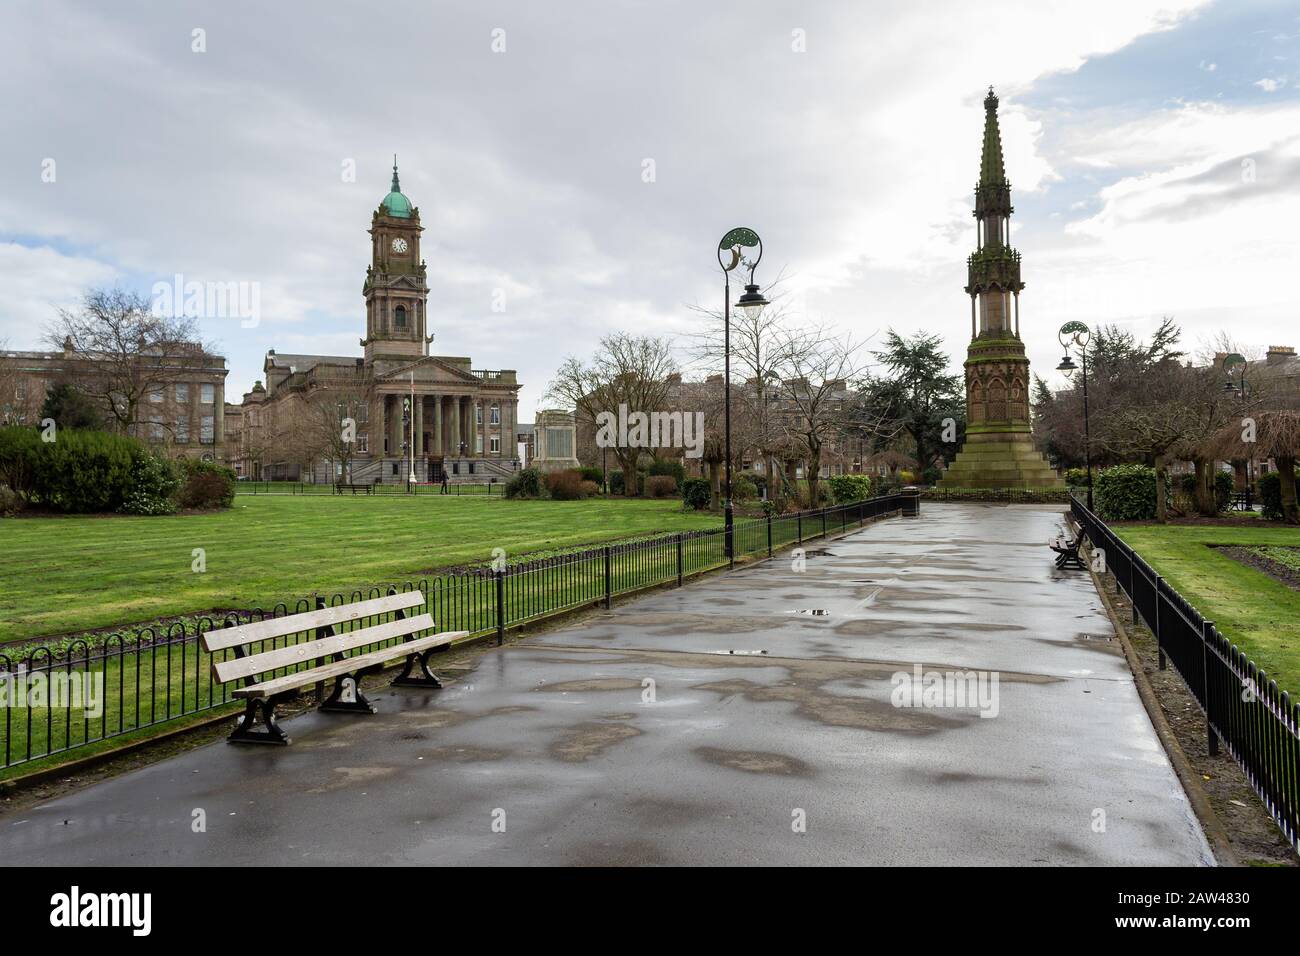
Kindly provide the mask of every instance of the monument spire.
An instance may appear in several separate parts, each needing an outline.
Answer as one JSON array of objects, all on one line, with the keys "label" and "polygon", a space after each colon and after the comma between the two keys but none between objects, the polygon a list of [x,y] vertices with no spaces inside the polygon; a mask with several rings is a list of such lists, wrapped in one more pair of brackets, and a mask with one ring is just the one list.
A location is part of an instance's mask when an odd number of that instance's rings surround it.
[{"label": "monument spire", "polygon": [[985,111],[985,120],[979,186],[998,185],[1006,185],[1006,180],[997,111],[999,100],[990,85],[988,94],[984,101]]},{"label": "monument spire", "polygon": [[939,486],[950,488],[1025,488],[1060,487],[1062,482],[1033,445],[1028,398],[1029,364],[1020,335],[1019,293],[1023,290],[1020,253],[1009,245],[1009,226],[1011,213],[1010,186],[1006,176],[997,112],[999,101],[991,86],[984,101],[985,119],[980,165],[973,214],[977,224],[976,250],[968,258],[968,280],[964,290],[970,298],[971,340],[965,367],[967,413],[965,445],[944,473]]}]

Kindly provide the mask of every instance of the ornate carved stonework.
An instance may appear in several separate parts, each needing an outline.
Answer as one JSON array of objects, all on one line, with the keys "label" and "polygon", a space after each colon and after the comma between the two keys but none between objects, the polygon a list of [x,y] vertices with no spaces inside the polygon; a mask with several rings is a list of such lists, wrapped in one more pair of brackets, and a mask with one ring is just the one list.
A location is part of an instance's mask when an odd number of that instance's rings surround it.
[{"label": "ornate carved stonework", "polygon": [[977,222],[977,250],[968,257],[968,282],[965,289],[971,300],[972,337],[964,367],[967,398],[967,443],[939,482],[942,487],[1009,488],[1008,487],[1058,487],[1063,483],[1033,445],[1028,398],[1029,364],[1020,336],[1019,295],[1023,288],[1020,253],[1009,246],[1010,186],[1005,176],[997,115],[998,100],[991,88],[984,102],[986,113],[980,175],[973,214]]}]

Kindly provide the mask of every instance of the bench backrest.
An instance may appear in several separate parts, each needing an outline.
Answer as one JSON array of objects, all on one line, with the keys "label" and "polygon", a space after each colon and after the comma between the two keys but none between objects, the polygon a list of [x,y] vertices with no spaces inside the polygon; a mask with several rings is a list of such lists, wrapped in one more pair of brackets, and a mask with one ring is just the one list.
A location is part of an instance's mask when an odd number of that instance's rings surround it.
[{"label": "bench backrest", "polygon": [[212,662],[212,673],[215,680],[223,683],[338,653],[431,628],[435,624],[430,614],[411,615],[411,609],[423,606],[426,598],[420,590],[374,599],[209,631],[202,636],[203,647],[210,653],[325,627],[332,627],[383,614],[404,612],[409,616],[357,629],[229,660]]}]

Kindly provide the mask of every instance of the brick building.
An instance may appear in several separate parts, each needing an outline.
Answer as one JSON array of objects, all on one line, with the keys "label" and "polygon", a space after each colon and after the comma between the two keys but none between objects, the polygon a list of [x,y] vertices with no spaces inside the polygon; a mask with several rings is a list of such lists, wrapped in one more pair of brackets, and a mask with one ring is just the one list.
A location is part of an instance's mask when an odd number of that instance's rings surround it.
[{"label": "brick building", "polygon": [[[237,471],[251,478],[398,482],[414,474],[418,481],[500,479],[517,470],[518,391],[516,371],[474,369],[470,357],[429,355],[427,266],[420,254],[422,228],[419,211],[401,191],[395,164],[391,189],[374,212],[369,230],[372,258],[363,283],[366,323],[359,356],[291,354],[268,350],[263,364],[264,379],[227,411],[237,430]],[[348,423],[355,431],[355,439],[342,449],[334,435]]]}]

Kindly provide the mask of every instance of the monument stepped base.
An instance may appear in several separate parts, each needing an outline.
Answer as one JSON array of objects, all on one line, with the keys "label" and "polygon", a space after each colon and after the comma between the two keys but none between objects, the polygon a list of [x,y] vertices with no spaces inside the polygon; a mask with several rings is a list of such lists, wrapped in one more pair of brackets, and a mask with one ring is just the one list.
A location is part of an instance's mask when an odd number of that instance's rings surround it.
[{"label": "monument stepped base", "polygon": [[938,482],[939,488],[1064,488],[1064,482],[1033,444],[1032,436],[1027,432],[982,432],[967,435],[966,443]]}]

